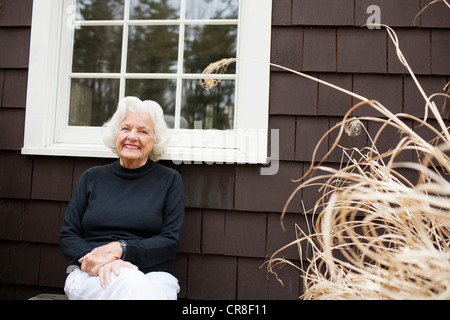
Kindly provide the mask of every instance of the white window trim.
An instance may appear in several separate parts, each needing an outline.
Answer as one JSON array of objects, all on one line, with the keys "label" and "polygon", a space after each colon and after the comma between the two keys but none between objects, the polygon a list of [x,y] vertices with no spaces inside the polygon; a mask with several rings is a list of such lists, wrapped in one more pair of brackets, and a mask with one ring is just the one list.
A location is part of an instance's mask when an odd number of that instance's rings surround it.
[{"label": "white window trim", "polygon": [[[239,46],[237,80],[237,94],[235,122],[236,130],[173,130],[172,144],[163,159],[176,162],[187,161],[197,161],[226,163],[267,163],[267,145],[269,108],[271,20],[271,0],[242,0],[241,13],[245,18],[240,20],[239,31]],[[87,142],[57,143],[57,120],[58,92],[61,88],[58,82],[60,70],[59,64],[62,45],[61,37],[66,19],[73,12],[64,12],[64,1],[44,0],[34,0],[30,50],[28,86],[23,154],[34,155],[89,157],[99,157],[103,158],[116,157],[101,141],[101,128],[80,127],[80,138],[84,135],[96,135],[98,140]]]}]

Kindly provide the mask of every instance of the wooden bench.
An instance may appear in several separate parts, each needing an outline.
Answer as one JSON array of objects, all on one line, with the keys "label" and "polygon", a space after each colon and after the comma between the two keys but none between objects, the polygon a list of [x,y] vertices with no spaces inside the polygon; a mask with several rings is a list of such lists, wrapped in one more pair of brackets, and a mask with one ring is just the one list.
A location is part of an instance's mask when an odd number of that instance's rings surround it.
[{"label": "wooden bench", "polygon": [[33,297],[28,300],[68,300],[68,298],[66,295],[62,294],[40,294],[38,295]]}]

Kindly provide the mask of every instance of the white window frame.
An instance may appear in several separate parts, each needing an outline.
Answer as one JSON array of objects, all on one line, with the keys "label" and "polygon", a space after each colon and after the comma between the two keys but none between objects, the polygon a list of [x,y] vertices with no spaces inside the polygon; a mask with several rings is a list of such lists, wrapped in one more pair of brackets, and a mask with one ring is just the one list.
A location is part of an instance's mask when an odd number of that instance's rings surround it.
[{"label": "white window frame", "polygon": [[[238,30],[238,64],[236,75],[222,75],[224,79],[236,77],[236,97],[235,130],[188,130],[176,128],[172,130],[172,141],[163,160],[171,160],[175,162],[188,161],[196,161],[224,163],[268,163],[267,146],[269,108],[271,21],[272,0],[241,0],[240,15]],[[34,155],[91,157],[109,158],[116,157],[102,142],[101,127],[71,127],[64,139],[60,142],[61,132],[67,129],[60,124],[64,122],[58,109],[64,105],[67,94],[67,77],[68,45],[61,40],[69,38],[63,33],[70,30],[69,22],[74,10],[67,10],[74,0],[34,0],[31,37],[27,100],[23,154]]]}]

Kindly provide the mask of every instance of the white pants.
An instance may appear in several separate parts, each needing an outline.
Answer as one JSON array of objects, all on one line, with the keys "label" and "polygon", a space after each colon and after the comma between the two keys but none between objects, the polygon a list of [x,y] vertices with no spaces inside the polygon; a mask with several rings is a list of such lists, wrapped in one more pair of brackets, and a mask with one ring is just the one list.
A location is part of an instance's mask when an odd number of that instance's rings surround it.
[{"label": "white pants", "polygon": [[166,272],[152,272],[145,274],[141,271],[128,268],[120,268],[120,274],[116,277],[113,272],[111,275],[111,284],[104,289],[102,288],[98,277],[91,276],[76,267],[67,277],[64,290],[70,300],[167,300],[176,300],[180,288],[178,284],[178,280],[172,275]]}]

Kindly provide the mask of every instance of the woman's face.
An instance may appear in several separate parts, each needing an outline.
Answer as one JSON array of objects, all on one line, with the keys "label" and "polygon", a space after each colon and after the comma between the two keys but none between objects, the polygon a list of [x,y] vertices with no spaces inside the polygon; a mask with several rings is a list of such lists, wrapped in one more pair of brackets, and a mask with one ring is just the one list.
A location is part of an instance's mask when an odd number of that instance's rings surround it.
[{"label": "woman's face", "polygon": [[132,169],[138,168],[146,163],[151,152],[154,146],[154,124],[149,114],[141,112],[128,112],[124,119],[120,124],[116,138],[116,146],[121,165],[127,168]]}]

